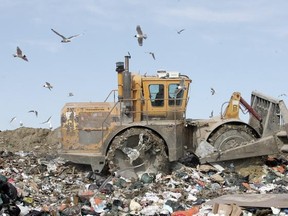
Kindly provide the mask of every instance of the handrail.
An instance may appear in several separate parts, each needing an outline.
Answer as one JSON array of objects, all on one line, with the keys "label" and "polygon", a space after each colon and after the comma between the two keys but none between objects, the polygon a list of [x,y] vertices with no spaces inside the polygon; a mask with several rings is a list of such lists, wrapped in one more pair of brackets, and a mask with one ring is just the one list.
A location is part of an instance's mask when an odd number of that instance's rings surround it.
[{"label": "handrail", "polygon": [[116,89],[113,90],[112,89],[104,101],[105,102],[107,102],[108,99],[113,92],[114,94],[114,104],[116,101],[116,93],[114,93],[119,91]]},{"label": "handrail", "polygon": [[[108,118],[108,116],[109,118],[112,112],[119,102],[120,101],[117,101],[109,112],[106,117],[103,121],[101,126],[102,132],[102,137],[101,141],[103,145],[104,134],[104,130],[102,129],[104,129],[104,125],[106,121]],[[121,102],[120,104],[120,109],[121,107]]]},{"label": "handrail", "polygon": [[[122,104],[123,100],[119,101],[117,101],[112,108],[108,113],[105,119],[103,120],[101,128],[102,128],[102,143],[103,145],[104,135],[104,124],[107,123],[107,119],[111,116],[111,114],[118,105],[120,104],[120,113],[119,118],[121,126],[122,124],[121,112]],[[167,113],[169,112],[173,112],[173,114],[174,118],[169,120],[175,120],[175,125],[177,120],[176,113],[178,112],[182,112],[183,114],[183,119],[186,114],[186,109],[180,109],[181,106],[173,105],[175,106],[169,106],[173,109],[169,110],[168,109],[162,110],[164,109],[157,111],[159,110],[154,110],[154,112],[163,112],[163,111]],[[142,120],[144,120],[145,121],[147,125],[149,125],[148,110],[148,103],[151,103],[151,99],[141,99],[144,101],[146,109],[145,110],[141,110],[141,114],[145,116]],[[187,107],[188,100],[184,101],[183,99],[182,103],[185,103],[185,107]],[[129,111],[129,114],[134,115],[135,111]],[[128,99],[126,100],[132,101],[135,99]],[[109,95],[111,95],[112,92],[116,90],[112,90]],[[170,99],[163,99],[166,100],[172,100]],[[174,104],[176,104],[176,99],[175,102]]]}]

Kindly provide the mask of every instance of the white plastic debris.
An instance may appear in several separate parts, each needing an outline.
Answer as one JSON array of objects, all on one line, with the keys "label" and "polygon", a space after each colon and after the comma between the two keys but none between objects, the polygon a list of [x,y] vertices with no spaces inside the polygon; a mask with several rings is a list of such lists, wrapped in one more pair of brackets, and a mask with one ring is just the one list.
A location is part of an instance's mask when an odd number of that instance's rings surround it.
[{"label": "white plastic debris", "polygon": [[20,216],[23,216],[29,213],[30,209],[30,207],[21,205],[16,205],[19,207],[21,214],[20,212]]},{"label": "white plastic debris", "polygon": [[199,158],[203,158],[208,155],[214,152],[215,152],[215,148],[210,144],[206,141],[202,141],[198,146],[195,152],[195,153]]},{"label": "white plastic debris", "polygon": [[275,207],[271,207],[272,213],[275,215],[279,215],[279,214],[281,211],[281,209]]},{"label": "white plastic debris", "polygon": [[[173,213],[173,208],[171,206],[164,204],[163,207],[163,211],[165,211],[165,210],[169,212],[169,213]],[[161,213],[162,213],[162,212],[161,211]]]},{"label": "white plastic debris", "polygon": [[93,208],[96,213],[100,213],[105,212],[106,204],[106,200],[102,200],[101,203],[96,204],[94,198],[95,197],[91,197],[89,201],[90,201],[91,207],[93,207]]},{"label": "white plastic debris", "polygon": [[142,208],[142,207],[139,203],[134,200],[136,199],[132,199],[129,205],[130,210],[135,212],[139,212]]},{"label": "white plastic debris", "polygon": [[271,191],[277,187],[277,185],[273,184],[266,184],[268,185],[263,186],[258,189],[260,192],[260,193],[265,194],[267,192]]},{"label": "white plastic debris", "polygon": [[197,197],[192,194],[188,194],[187,199],[186,197],[186,201],[196,201],[197,199]]},{"label": "white plastic debris", "polygon": [[181,193],[177,193],[168,191],[162,193],[163,198],[167,200],[170,199],[168,200],[178,201],[178,200],[182,195]]},{"label": "white plastic debris", "polygon": [[148,216],[152,216],[158,213],[160,209],[159,210],[159,206],[155,205],[151,205],[146,207],[145,207],[139,212],[143,215]]},{"label": "white plastic debris", "polygon": [[159,201],[159,197],[155,194],[151,192],[147,192],[147,194],[146,192],[143,200],[152,201],[155,203],[157,203]]},{"label": "white plastic debris", "polygon": [[19,155],[21,157],[25,157],[30,154],[30,153],[22,151],[17,152],[13,153],[16,155]]}]

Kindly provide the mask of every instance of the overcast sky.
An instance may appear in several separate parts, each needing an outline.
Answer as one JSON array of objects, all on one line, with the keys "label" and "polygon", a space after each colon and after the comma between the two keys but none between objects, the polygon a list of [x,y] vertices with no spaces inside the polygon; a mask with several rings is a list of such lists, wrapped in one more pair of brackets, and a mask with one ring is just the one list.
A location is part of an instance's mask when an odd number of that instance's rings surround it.
[{"label": "overcast sky", "polygon": [[[115,62],[124,60],[124,56],[131,52],[130,70],[138,73],[155,75],[157,70],[162,69],[179,72],[189,76],[192,80],[187,116],[191,118],[208,118],[213,109],[214,115],[220,114],[221,105],[228,100],[234,91],[239,91],[244,99],[249,102],[251,92],[256,90],[276,98],[283,93],[288,94],[287,74],[288,62],[288,0],[252,0],[148,0],[144,1],[130,0],[42,0],[0,0],[0,19],[1,31],[0,54],[0,95],[1,99],[0,130],[10,130],[19,127],[20,120],[25,127],[48,128],[49,124],[39,124],[50,118],[54,128],[59,127],[61,110],[66,102],[103,101],[112,89],[117,89],[117,78],[115,70]],[[137,24],[148,36],[141,48],[135,37]],[[82,35],[74,38],[71,43],[63,44],[60,37],[51,31],[51,27],[65,36]],[[18,45],[27,57],[29,62],[13,57]],[[54,87],[51,91],[43,86],[46,81]],[[38,117],[27,111],[38,110]],[[210,90],[211,86],[217,91],[212,97]],[[155,52],[155,61],[147,52]],[[176,34],[180,29],[186,29],[180,34]],[[68,97],[69,92],[73,93],[74,97]],[[12,123],[9,121],[16,116]],[[286,97],[280,97],[286,101]]]}]

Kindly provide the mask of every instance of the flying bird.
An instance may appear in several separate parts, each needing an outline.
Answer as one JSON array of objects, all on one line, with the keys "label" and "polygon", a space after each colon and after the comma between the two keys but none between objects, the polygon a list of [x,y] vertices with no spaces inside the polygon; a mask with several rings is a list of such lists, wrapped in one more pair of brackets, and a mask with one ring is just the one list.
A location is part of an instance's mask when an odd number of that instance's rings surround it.
[{"label": "flying bird", "polygon": [[62,38],[61,42],[64,43],[66,43],[71,42],[72,38],[74,38],[80,36],[81,34],[74,35],[69,37],[66,37],[62,35],[53,29],[51,29],[53,32]]},{"label": "flying bird", "polygon": [[28,62],[28,60],[26,56],[26,55],[23,54],[21,49],[17,46],[16,52],[17,53],[12,55],[15,57],[17,57],[22,59]]},{"label": "flying bird", "polygon": [[176,32],[179,33],[177,34],[181,34],[185,29],[182,29]]},{"label": "flying bird", "polygon": [[152,59],[156,60],[155,55],[153,52],[147,52],[154,58]]},{"label": "flying bird", "polygon": [[146,39],[147,37],[147,36],[145,33],[144,35],[141,29],[140,25],[137,25],[136,29],[137,33],[135,36],[138,40],[139,47],[140,46],[144,45],[143,44],[143,39]]},{"label": "flying bird", "polygon": [[36,117],[38,117],[38,111],[34,110],[30,110],[30,111],[27,112],[29,113],[33,113],[31,112],[35,113]]},{"label": "flying bird", "polygon": [[16,118],[16,116],[14,116],[10,121],[11,124]]},{"label": "flying bird", "polygon": [[44,82],[46,83],[42,86],[46,88],[48,88],[51,92],[51,89],[54,87],[48,82]]},{"label": "flying bird", "polygon": [[52,116],[50,116],[47,120],[41,123],[41,124],[50,123],[50,120]]},{"label": "flying bird", "polygon": [[71,97],[75,95],[71,92],[69,92],[68,97]]},{"label": "flying bird", "polygon": [[180,91],[181,93],[182,90],[186,90],[187,88],[184,84],[184,79],[181,79],[180,83],[175,90],[174,94],[175,92],[175,95],[178,95]]},{"label": "flying bird", "polygon": [[212,110],[210,115],[209,118],[212,118],[214,114],[213,115],[213,110]]},{"label": "flying bird", "polygon": [[215,89],[211,87],[210,90],[211,90],[211,94],[213,95],[217,92],[214,90]]},{"label": "flying bird", "polygon": [[288,96],[284,93],[282,94],[281,94],[277,97],[281,97],[286,96],[284,97]]}]

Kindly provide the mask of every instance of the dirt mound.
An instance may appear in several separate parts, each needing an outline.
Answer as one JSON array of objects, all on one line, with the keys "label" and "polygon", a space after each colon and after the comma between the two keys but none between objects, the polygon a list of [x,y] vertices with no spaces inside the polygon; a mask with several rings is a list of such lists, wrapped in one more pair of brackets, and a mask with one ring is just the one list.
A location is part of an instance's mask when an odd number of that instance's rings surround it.
[{"label": "dirt mound", "polygon": [[13,130],[0,131],[0,150],[4,151],[5,150],[12,152],[32,152],[38,155],[57,155],[59,148],[60,132],[60,128],[56,128],[55,130],[52,130],[40,128],[34,128],[23,127]]}]

